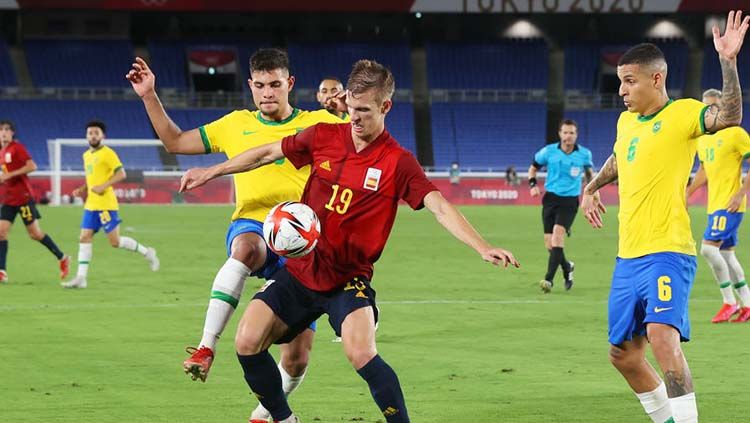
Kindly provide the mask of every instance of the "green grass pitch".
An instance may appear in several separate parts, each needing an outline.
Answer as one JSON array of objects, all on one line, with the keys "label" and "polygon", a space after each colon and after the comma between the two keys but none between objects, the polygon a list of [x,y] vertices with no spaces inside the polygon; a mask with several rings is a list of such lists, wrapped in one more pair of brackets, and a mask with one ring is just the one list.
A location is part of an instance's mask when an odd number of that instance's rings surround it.
[{"label": "green grass pitch", "polygon": [[[579,215],[565,253],[576,262],[576,285],[570,293],[561,289],[560,274],[552,294],[544,295],[536,288],[546,266],[538,207],[462,207],[466,215],[492,243],[511,249],[522,262],[521,270],[500,270],[482,262],[476,254],[443,231],[427,211],[413,212],[403,207],[383,256],[376,266],[374,284],[382,313],[378,341],[379,353],[398,371],[413,422],[648,422],[638,402],[607,358],[606,300],[616,248],[616,210],[607,213],[604,230],[594,231]],[[225,260],[223,243],[230,207],[182,207],[124,206],[122,232],[158,250],[163,269],[152,274],[141,256],[111,248],[103,236],[96,238],[88,289],[70,292],[59,287],[55,260],[42,246],[28,238],[18,221],[11,234],[8,269],[11,281],[0,289],[0,422],[244,422],[256,403],[246,386],[232,348],[238,312],[226,332],[207,383],[192,382],[181,370],[185,346],[198,343],[213,275]],[[702,422],[745,422],[744,392],[747,381],[750,325],[713,325],[708,322],[720,305],[721,297],[702,257],[690,305],[694,340],[684,346],[694,377]],[[307,379],[289,401],[303,422],[383,422],[366,386],[348,364],[326,321],[321,319]],[[43,228],[75,259],[80,208],[41,208]],[[741,230],[740,259],[750,271],[747,224]],[[706,219],[702,209],[692,209],[694,235],[699,239]],[[249,278],[240,313],[261,281]]]}]

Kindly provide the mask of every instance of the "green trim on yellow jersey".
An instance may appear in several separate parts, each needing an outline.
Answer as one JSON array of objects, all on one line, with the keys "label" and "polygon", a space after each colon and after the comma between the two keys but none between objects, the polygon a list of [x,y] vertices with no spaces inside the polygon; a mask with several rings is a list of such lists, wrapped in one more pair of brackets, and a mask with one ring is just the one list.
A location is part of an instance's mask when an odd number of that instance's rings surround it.
[{"label": "green trim on yellow jersey", "polygon": [[705,120],[705,114],[706,110],[711,106],[709,106],[708,105],[701,109],[699,123],[700,121],[700,128],[702,133],[706,135]]},{"label": "green trim on yellow jersey", "polygon": [[287,123],[296,118],[300,111],[299,109],[293,108],[292,114],[287,118],[280,121],[274,121],[268,120],[263,118],[261,112],[257,110],[256,114],[257,120],[261,123],[267,125],[276,126],[283,125]]},{"label": "green trim on yellow jersey", "polygon": [[118,172],[119,170],[123,169],[123,166],[119,166],[115,168],[112,173],[113,173],[113,174]]},{"label": "green trim on yellow jersey", "polygon": [[742,156],[742,159],[743,161],[748,159],[749,157],[750,159],[750,152]]},{"label": "green trim on yellow jersey", "polygon": [[645,122],[651,120],[668,106],[674,102],[674,100],[670,99],[669,99],[667,103],[660,109],[654,113],[649,115],[644,116],[640,115],[637,117],[638,121],[643,122]]},{"label": "green trim on yellow jersey", "polygon": [[203,145],[205,150],[205,154],[210,154],[212,151],[210,142],[204,126],[200,126],[199,129],[200,134]]}]

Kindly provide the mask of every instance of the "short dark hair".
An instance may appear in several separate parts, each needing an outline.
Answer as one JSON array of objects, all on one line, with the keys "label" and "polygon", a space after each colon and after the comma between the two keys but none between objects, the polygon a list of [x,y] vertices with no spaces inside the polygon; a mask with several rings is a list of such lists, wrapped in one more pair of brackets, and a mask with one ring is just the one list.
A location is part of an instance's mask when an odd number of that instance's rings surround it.
[{"label": "short dark hair", "polygon": [[347,83],[347,90],[354,94],[360,94],[372,88],[378,90],[377,97],[380,101],[391,98],[395,90],[395,80],[390,70],[386,67],[373,60],[363,60],[355,62]]},{"label": "short dark hair", "polygon": [[0,120],[0,126],[7,125],[9,126],[11,131],[16,132],[15,126],[13,122],[12,121],[7,119],[2,119],[4,120]]},{"label": "short dark hair", "polygon": [[571,125],[578,129],[578,125],[576,121],[571,119],[562,119],[559,124],[558,129],[559,130],[561,130],[563,125]]},{"label": "short dark hair", "polygon": [[263,71],[270,72],[277,69],[281,69],[289,71],[289,59],[287,53],[283,50],[276,48],[263,48],[256,51],[249,59],[249,68],[251,76],[254,71]]},{"label": "short dark hair", "polygon": [[629,65],[631,64],[644,65],[652,64],[658,62],[666,62],[665,56],[659,47],[651,43],[642,43],[632,47],[622,55],[618,62],[618,66]]},{"label": "short dark hair", "polygon": [[338,77],[334,76],[326,76],[321,79],[321,82],[327,80],[335,81],[336,82],[343,85],[341,80]]},{"label": "short dark hair", "polygon": [[96,120],[92,120],[87,123],[85,128],[87,129],[91,127],[96,127],[100,129],[101,129],[102,133],[106,134],[106,126],[102,121]]}]

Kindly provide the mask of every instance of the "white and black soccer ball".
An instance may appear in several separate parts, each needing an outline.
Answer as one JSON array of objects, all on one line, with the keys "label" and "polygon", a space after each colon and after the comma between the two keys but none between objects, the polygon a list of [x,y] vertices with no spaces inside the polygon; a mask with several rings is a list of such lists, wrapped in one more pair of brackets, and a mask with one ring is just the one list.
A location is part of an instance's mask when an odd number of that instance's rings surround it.
[{"label": "white and black soccer ball", "polygon": [[280,256],[294,258],[304,256],[314,249],[320,236],[321,228],[320,222],[314,211],[308,206],[299,202],[284,202],[275,206],[269,213],[264,222],[263,228],[264,238],[270,249]]}]

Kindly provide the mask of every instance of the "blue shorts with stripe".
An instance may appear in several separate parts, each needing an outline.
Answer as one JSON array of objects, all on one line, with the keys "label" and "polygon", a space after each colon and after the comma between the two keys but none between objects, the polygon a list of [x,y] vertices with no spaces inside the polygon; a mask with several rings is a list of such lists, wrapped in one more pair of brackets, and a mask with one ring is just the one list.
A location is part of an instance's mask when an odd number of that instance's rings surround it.
[{"label": "blue shorts with stripe", "polygon": [[96,233],[103,228],[105,233],[109,233],[116,229],[122,221],[120,218],[117,210],[84,210],[84,212],[80,228],[92,230]]},{"label": "blue shorts with stripe", "polygon": [[718,210],[708,215],[708,222],[703,237],[704,240],[721,242],[720,249],[727,249],[736,246],[738,241],[738,229],[743,219],[744,213],[738,212],[732,213],[725,210]]},{"label": "blue shorts with stripe", "polygon": [[[231,249],[234,239],[238,236],[245,233],[253,233],[263,238],[263,223],[253,219],[237,219],[232,221],[228,229],[225,243],[227,256],[231,258]],[[283,267],[286,261],[286,258],[279,256],[266,245],[266,259],[264,265],[250,275],[268,280],[271,276]],[[316,323],[314,320],[309,326],[311,330],[316,331]]]},{"label": "blue shorts with stripe", "polygon": [[635,336],[646,336],[646,324],[651,323],[660,323],[672,326],[679,331],[682,341],[688,341],[690,337],[690,325],[688,313],[688,298],[693,284],[696,268],[696,256],[670,252],[660,252],[636,258],[625,259],[617,257],[608,304],[609,342],[613,345],[619,345]]}]

